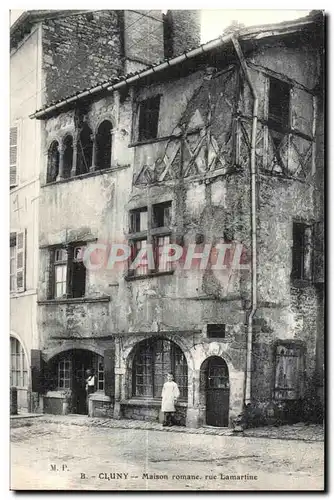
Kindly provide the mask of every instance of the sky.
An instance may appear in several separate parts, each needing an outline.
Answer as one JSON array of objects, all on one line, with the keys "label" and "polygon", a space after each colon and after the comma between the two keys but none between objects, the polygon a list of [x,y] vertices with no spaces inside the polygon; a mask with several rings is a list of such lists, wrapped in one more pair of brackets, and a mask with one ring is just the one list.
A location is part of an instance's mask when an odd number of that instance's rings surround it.
[{"label": "sky", "polygon": [[[248,26],[271,23],[275,23],[283,21],[290,20],[306,16],[311,11],[307,10],[269,10],[251,9],[247,10],[243,9],[230,10],[224,9],[210,9],[201,11],[201,21],[202,19],[201,33],[202,43],[203,43],[218,37],[226,27],[230,25],[235,20]],[[11,24],[15,21],[24,10],[13,9],[11,12]]]}]

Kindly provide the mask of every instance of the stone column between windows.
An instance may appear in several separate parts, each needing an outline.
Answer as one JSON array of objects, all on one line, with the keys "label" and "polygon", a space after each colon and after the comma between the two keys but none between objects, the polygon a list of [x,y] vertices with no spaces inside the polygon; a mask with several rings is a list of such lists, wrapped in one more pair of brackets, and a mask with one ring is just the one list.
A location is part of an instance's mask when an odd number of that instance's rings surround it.
[{"label": "stone column between windows", "polygon": [[89,172],[94,172],[96,169],[96,159],[97,154],[96,141],[96,135],[94,134],[91,135],[92,145],[92,164],[89,169],[91,171]]},{"label": "stone column between windows", "polygon": [[59,167],[58,174],[56,180],[57,181],[64,179],[64,151],[65,149],[63,144],[59,144],[58,148],[59,156]]},{"label": "stone column between windows", "polygon": [[77,156],[78,138],[78,133],[75,133],[73,137],[73,149],[72,166],[70,175],[73,177],[76,175],[77,165]]}]

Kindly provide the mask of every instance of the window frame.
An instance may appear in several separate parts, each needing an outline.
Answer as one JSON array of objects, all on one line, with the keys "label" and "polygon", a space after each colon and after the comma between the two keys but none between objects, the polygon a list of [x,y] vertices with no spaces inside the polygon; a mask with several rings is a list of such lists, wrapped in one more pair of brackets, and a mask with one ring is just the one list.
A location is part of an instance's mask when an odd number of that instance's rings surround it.
[{"label": "window frame", "polygon": [[[49,299],[54,300],[61,300],[75,298],[83,298],[86,296],[87,286],[87,271],[85,267],[85,287],[84,294],[77,297],[74,294],[73,278],[74,272],[74,265],[78,262],[82,262],[82,259],[75,258],[74,253],[77,248],[87,248],[87,242],[76,242],[66,245],[58,245],[53,247],[49,250],[50,260],[50,276]],[[65,288],[65,293],[60,297],[56,297],[56,268],[61,266],[66,268],[66,273],[65,280],[58,283],[66,283]],[[66,259],[56,261],[56,251],[62,251],[66,252]]]},{"label": "window frame", "polygon": [[[296,220],[292,222],[292,226],[291,269],[291,280],[298,282],[298,281],[307,282],[312,281],[313,265],[313,255],[312,246],[314,237],[313,234],[313,225],[304,221]],[[296,254],[298,246],[294,236],[295,234],[295,230],[298,226],[302,226],[303,231],[302,238],[303,239],[302,244],[299,248],[299,256],[301,260],[297,267],[296,263],[298,259]]]},{"label": "window frame", "polygon": [[[156,94],[145,98],[138,102],[138,110],[137,141],[142,142],[150,141],[158,138],[159,134],[159,122],[161,102],[162,94]],[[148,104],[155,101],[156,102],[156,106],[149,107]],[[150,125],[145,127],[144,124],[149,124]]]},{"label": "window frame", "polygon": [[[132,380],[131,393],[133,398],[140,399],[148,399],[161,400],[161,393],[164,382],[164,375],[171,371],[174,375],[174,379],[178,385],[180,392],[180,401],[186,402],[188,397],[188,364],[185,355],[180,347],[174,342],[165,338],[155,338],[145,342],[140,342],[135,353],[132,364]],[[144,381],[144,376],[148,377],[151,381],[151,385],[147,385],[152,389],[150,394],[138,394],[138,386],[137,382],[138,376],[142,376]],[[185,379],[185,383],[179,383],[179,379],[176,375],[176,357],[182,354],[182,370],[186,369],[186,374],[181,377]],[[160,353],[162,360],[162,386],[156,384],[156,372],[155,367],[156,365],[157,353]],[[151,363],[141,365],[148,367],[147,373],[139,374],[137,372],[138,361],[142,355],[143,351],[146,355],[146,359],[150,358]],[[169,343],[169,351],[170,365],[164,370],[163,356],[164,350],[164,343]],[[160,341],[162,344],[162,348],[159,352],[158,348]],[[145,387],[144,383],[139,386]]]},{"label": "window frame", "polygon": [[[172,262],[166,263],[166,268],[160,269],[160,262],[158,250],[160,245],[158,243],[160,238],[169,238],[169,244],[172,243],[172,213],[173,203],[171,199],[160,203],[153,203],[133,209],[129,211],[129,226],[128,241],[131,248],[131,255],[129,260],[128,258],[128,268],[127,277],[143,277],[161,273],[171,272],[173,271]],[[147,272],[139,274],[137,270],[142,268],[140,266],[135,269],[130,269],[132,263],[135,259],[138,253],[135,249],[135,245],[140,241],[146,241],[147,245],[151,245],[154,259],[154,268],[150,269],[147,265]],[[162,206],[169,209],[169,221],[170,225],[168,227],[164,225],[159,227],[156,224],[154,213],[155,208]],[[147,210],[147,229],[144,230],[139,226],[134,227],[133,221],[135,216]],[[133,231],[133,229],[140,229],[137,231]],[[138,219],[140,220],[140,214]]]},{"label": "window frame", "polygon": [[[291,129],[291,93],[293,86],[284,80],[272,76],[268,76],[268,95],[267,118],[269,128],[277,131],[285,133]],[[284,85],[288,91],[288,108],[286,114],[285,121],[282,113],[281,119],[277,119],[278,115],[270,112],[271,102],[271,96],[272,82],[276,82],[276,84],[280,84],[283,88]]]}]

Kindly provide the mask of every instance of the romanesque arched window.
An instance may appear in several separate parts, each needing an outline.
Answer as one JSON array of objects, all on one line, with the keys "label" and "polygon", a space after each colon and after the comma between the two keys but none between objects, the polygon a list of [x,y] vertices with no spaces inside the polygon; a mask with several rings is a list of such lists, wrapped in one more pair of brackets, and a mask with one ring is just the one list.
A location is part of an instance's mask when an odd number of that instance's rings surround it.
[{"label": "romanesque arched window", "polygon": [[188,389],[188,371],[186,359],[181,349],[173,342],[160,338],[158,339],[150,339],[140,342],[137,347],[133,362],[133,371],[132,369],[133,379],[132,389],[133,396],[140,397],[161,397],[161,393],[163,385],[166,380],[166,374],[170,372],[174,375],[174,381],[178,384],[180,392],[180,398],[186,400]]},{"label": "romanesque arched window", "polygon": [[111,136],[112,128],[112,124],[108,120],[104,120],[98,128],[96,136],[96,169],[103,169],[110,168],[111,164],[112,140],[112,134]]},{"label": "romanesque arched window", "polygon": [[69,178],[71,174],[71,172],[73,161],[73,141],[72,136],[68,135],[65,137],[63,145],[64,145],[64,167],[63,174],[64,178]]},{"label": "romanesque arched window", "polygon": [[59,172],[59,145],[57,141],[53,141],[50,146],[48,150],[48,155],[47,176],[47,182],[55,182]]},{"label": "romanesque arched window", "polygon": [[85,121],[81,130],[78,141],[77,148],[77,165],[76,174],[78,175],[88,173],[92,164],[93,143],[92,136],[92,131]]}]

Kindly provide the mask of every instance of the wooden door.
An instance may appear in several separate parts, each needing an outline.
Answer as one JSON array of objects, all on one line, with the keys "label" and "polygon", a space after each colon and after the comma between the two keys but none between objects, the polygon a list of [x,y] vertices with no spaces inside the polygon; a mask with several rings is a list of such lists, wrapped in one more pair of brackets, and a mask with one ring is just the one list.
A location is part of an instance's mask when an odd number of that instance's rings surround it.
[{"label": "wooden door", "polygon": [[229,418],[229,381],[228,368],[225,361],[221,358],[217,357],[213,357],[208,360],[206,376],[206,424],[218,427],[227,427]]}]

